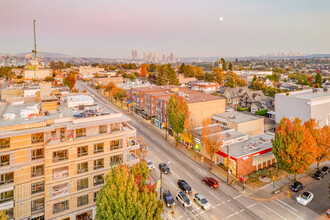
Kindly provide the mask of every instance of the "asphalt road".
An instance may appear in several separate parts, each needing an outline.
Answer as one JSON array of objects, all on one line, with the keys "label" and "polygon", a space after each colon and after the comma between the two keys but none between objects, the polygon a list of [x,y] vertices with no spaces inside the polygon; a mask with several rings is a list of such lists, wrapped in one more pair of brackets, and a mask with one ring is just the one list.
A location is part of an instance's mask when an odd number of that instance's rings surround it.
[{"label": "asphalt road", "polygon": [[[163,174],[163,188],[169,190],[174,197],[179,190],[177,183],[177,179],[183,179],[187,181],[192,188],[193,193],[188,196],[192,201],[192,206],[187,208],[182,207],[176,200],[174,219],[267,219],[271,220],[278,219],[319,219],[327,204],[319,205],[319,195],[326,204],[329,200],[324,200],[325,192],[317,190],[322,187],[328,191],[328,188],[322,185],[329,183],[329,175],[317,184],[312,184],[315,200],[306,207],[300,205],[295,202],[294,198],[289,199],[283,196],[271,201],[262,202],[253,200],[242,195],[235,189],[221,181],[219,189],[214,190],[202,183],[203,176],[214,176],[174,147],[164,139],[165,138],[151,128],[151,124],[147,124],[121,110],[83,82],[79,81],[75,84],[78,89],[86,89],[94,98],[96,102],[114,109],[121,112],[131,118],[130,124],[137,129],[138,136],[143,135],[149,149],[147,158],[151,160],[155,165],[155,169],[150,172],[153,181],[158,181],[160,174],[158,164],[165,161],[173,173],[167,175]],[[211,204],[210,210],[202,210],[192,199],[195,192],[201,193]],[[171,218],[170,214],[171,208],[165,207],[165,216]],[[320,183],[319,187],[315,186]]]}]

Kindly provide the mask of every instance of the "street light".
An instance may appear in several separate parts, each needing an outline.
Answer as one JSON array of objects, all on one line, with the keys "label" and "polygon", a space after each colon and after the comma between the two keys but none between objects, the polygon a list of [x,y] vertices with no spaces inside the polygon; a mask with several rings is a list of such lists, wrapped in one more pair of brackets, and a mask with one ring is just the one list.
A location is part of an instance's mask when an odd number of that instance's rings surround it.
[{"label": "street light", "polygon": [[275,194],[275,176],[273,176],[273,194]]}]

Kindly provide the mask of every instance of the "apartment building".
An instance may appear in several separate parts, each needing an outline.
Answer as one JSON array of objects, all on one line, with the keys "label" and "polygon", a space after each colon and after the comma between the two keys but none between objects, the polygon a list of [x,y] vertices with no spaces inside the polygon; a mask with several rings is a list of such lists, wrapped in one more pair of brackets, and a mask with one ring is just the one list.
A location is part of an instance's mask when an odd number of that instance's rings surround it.
[{"label": "apartment building", "polygon": [[1,107],[0,132],[0,210],[5,209],[10,219],[39,220],[89,220],[94,219],[96,212],[96,201],[97,193],[104,183],[104,176],[112,167],[122,163],[130,165],[140,162],[135,152],[139,147],[136,138],[136,130],[127,123],[130,119],[122,114],[98,105],[72,107],[65,101],[57,100],[51,104],[43,105],[43,100],[49,101],[47,97],[39,101],[31,101],[31,96],[25,101],[6,103]]}]

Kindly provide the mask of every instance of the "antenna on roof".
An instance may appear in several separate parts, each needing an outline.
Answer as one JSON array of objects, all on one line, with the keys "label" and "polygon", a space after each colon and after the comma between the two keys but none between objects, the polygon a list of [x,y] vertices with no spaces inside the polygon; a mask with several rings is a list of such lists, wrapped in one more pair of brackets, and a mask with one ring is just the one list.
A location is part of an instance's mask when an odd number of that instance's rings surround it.
[{"label": "antenna on roof", "polygon": [[36,78],[36,74],[37,62],[37,56],[36,43],[36,39],[35,24],[36,20],[34,18],[33,23],[34,39],[34,50],[32,50],[32,52],[34,55],[34,63],[35,61],[34,65],[35,63],[34,72],[34,78]]}]

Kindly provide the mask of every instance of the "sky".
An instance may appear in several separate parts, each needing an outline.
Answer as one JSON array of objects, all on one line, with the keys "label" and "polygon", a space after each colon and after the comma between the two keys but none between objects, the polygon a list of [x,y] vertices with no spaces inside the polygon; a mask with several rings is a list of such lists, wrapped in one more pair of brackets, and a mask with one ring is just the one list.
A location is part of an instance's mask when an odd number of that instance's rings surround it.
[{"label": "sky", "polygon": [[33,19],[36,19],[37,51],[60,53],[74,56],[119,58],[124,57],[129,57],[132,49],[138,50],[138,56],[143,56],[143,51],[157,51],[159,55],[172,53],[176,56],[185,57],[208,57],[213,56],[226,57],[257,56],[272,52],[285,51],[296,51],[312,54],[319,54],[330,53],[330,0],[200,0],[55,0],[51,1],[39,0],[0,0],[0,53],[16,53],[32,51],[33,45]]}]

